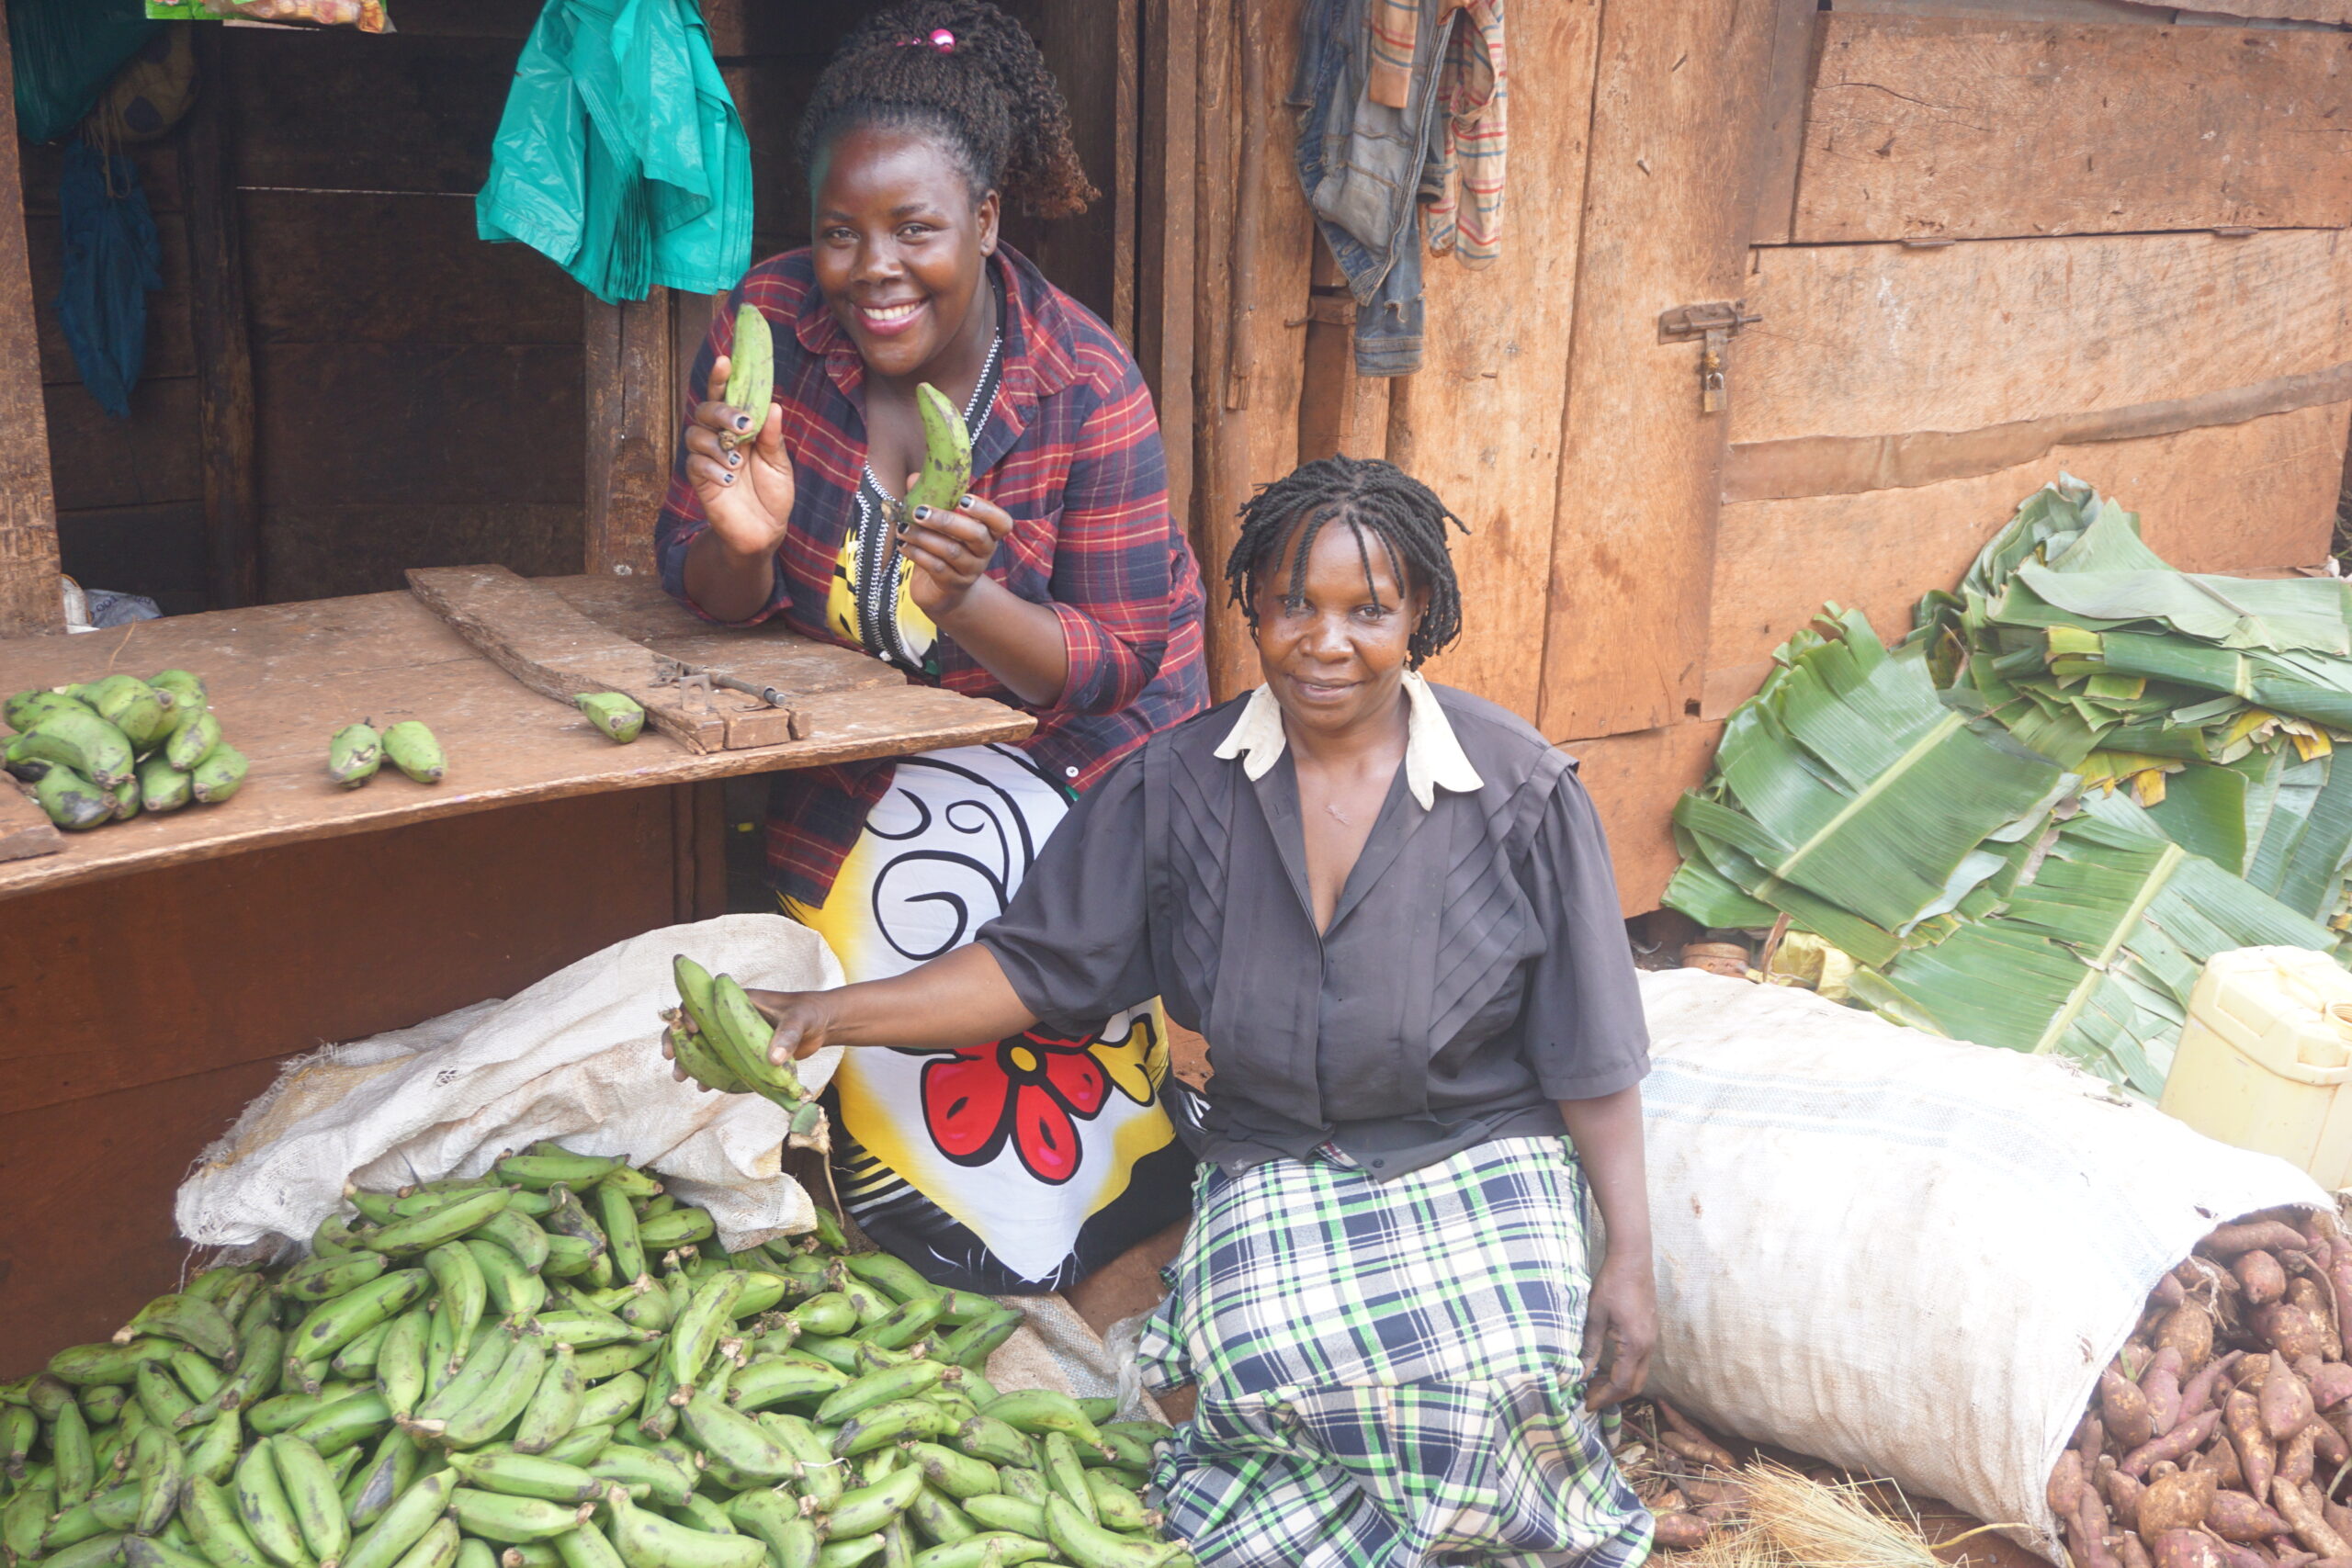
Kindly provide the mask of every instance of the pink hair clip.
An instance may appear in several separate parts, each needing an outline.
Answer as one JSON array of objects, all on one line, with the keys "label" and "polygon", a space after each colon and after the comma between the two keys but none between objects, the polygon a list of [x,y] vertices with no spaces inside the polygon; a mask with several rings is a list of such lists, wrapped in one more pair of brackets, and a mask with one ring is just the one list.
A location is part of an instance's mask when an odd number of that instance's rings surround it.
[{"label": "pink hair clip", "polygon": [[929,47],[942,53],[951,52],[956,49],[956,40],[953,31],[942,27],[934,29],[925,37],[901,39],[898,47]]}]

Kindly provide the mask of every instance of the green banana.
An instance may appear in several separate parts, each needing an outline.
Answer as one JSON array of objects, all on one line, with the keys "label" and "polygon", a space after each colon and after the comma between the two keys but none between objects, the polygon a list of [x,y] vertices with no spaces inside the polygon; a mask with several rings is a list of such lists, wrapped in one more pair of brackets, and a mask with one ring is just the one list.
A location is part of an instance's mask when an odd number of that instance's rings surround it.
[{"label": "green banana", "polygon": [[733,1093],[749,1092],[750,1088],[713,1043],[716,1037],[690,1027],[684,1021],[673,1019],[664,1034],[672,1057],[697,1083],[719,1092]]},{"label": "green banana", "polygon": [[668,1368],[678,1391],[690,1395],[725,1326],[731,1323],[730,1310],[744,1283],[739,1271],[729,1270],[707,1280],[695,1289],[686,1307],[671,1328],[668,1343]]},{"label": "green banana", "polygon": [[175,728],[164,742],[161,754],[171,767],[181,772],[192,772],[221,745],[221,728],[216,716],[208,710],[197,712],[186,723]]},{"label": "green banana", "polygon": [[772,1568],[811,1568],[822,1539],[816,1526],[776,1492],[763,1489],[744,1492],[726,1506],[729,1517],[741,1533],[762,1540],[769,1550]]},{"label": "green banana", "polygon": [[237,1517],[235,1507],[221,1486],[212,1478],[199,1474],[192,1477],[186,1488],[180,1512],[198,1550],[218,1568],[272,1568]]},{"label": "green banana", "polygon": [[126,1544],[130,1538],[119,1531],[100,1535],[52,1553],[42,1560],[42,1568],[96,1568],[122,1562]]},{"label": "green banana", "polygon": [[835,1337],[847,1335],[858,1325],[857,1308],[848,1296],[837,1291],[829,1290],[807,1298],[786,1316],[805,1334]]},{"label": "green banana", "polygon": [[498,1561],[502,1568],[561,1568],[562,1559],[549,1540],[535,1540],[507,1544],[499,1554]]},{"label": "green banana", "polygon": [[924,1334],[944,1314],[944,1300],[936,1294],[907,1300],[866,1329],[867,1337],[878,1347],[890,1349],[901,1348]]},{"label": "green banana", "polygon": [[461,1369],[441,1388],[428,1394],[415,1411],[415,1419],[408,1424],[413,1429],[426,1422],[442,1422],[481,1394],[492,1382],[517,1343],[512,1336],[494,1328],[488,1332],[466,1357]]},{"label": "green banana", "polygon": [[768,1055],[775,1027],[752,1002],[741,985],[730,976],[719,975],[712,981],[711,1006],[720,1042],[727,1045],[724,1054],[740,1076],[759,1091],[795,1105],[805,1098],[797,1072],[789,1063],[778,1065]]},{"label": "green banana", "polygon": [[413,1437],[397,1426],[384,1436],[364,1464],[355,1468],[339,1485],[339,1497],[349,1530],[358,1531],[375,1523],[394,1501],[405,1494],[416,1476],[422,1459]]},{"label": "green banana", "polygon": [[885,1537],[879,1531],[870,1535],[829,1542],[821,1548],[816,1560],[817,1568],[856,1568],[882,1555],[886,1550]]},{"label": "green banana", "polygon": [[676,1524],[634,1504],[621,1486],[607,1489],[606,1501],[612,1515],[612,1543],[628,1568],[764,1568],[767,1549],[756,1537],[717,1535]]},{"label": "green banana", "polygon": [[830,1439],[804,1416],[773,1412],[759,1416],[760,1425],[778,1438],[796,1461],[795,1483],[801,1495],[820,1508],[827,1507],[847,1489],[842,1462],[831,1452]]},{"label": "green banana", "polygon": [[214,747],[190,773],[191,791],[198,803],[219,804],[232,797],[241,786],[248,772],[248,761],[243,753],[224,741]]},{"label": "green banana", "polygon": [[439,1421],[437,1430],[432,1422],[418,1422],[411,1429],[416,1434],[432,1436],[448,1449],[474,1448],[493,1438],[518,1418],[535,1393],[548,1358],[540,1339],[527,1337],[518,1340],[500,1366],[497,1374],[479,1394]]},{"label": "green banana", "polygon": [[915,1553],[914,1536],[908,1524],[916,1512],[911,1506],[908,1513],[894,1520],[883,1531],[884,1550],[881,1561],[882,1568],[911,1568]]},{"label": "green banana", "polygon": [[774,400],[774,352],[772,326],[756,304],[743,303],[737,310],[729,351],[729,372],[724,389],[724,403],[750,419],[748,431],[726,437],[729,445],[752,445],[763,431],[769,409]]},{"label": "green banana", "polygon": [[963,1453],[999,1466],[1035,1467],[1040,1461],[1034,1442],[1026,1434],[1002,1421],[983,1414],[964,1420],[956,1428],[953,1440]]},{"label": "green banana", "polygon": [[471,1253],[456,1242],[447,1242],[425,1252],[424,1261],[437,1288],[441,1310],[458,1344],[468,1341],[487,1303],[487,1283]]},{"label": "green banana", "polygon": [[256,1297],[252,1320],[242,1327],[237,1366],[214,1394],[171,1420],[174,1427],[192,1426],[222,1411],[239,1409],[266,1400],[277,1386],[283,1372],[284,1333],[268,1311],[273,1299],[266,1295]]},{"label": "green banana", "polygon": [[1023,1533],[993,1529],[956,1542],[937,1545],[914,1556],[911,1568],[996,1568],[1041,1561],[1053,1557],[1055,1549],[1044,1540]]},{"label": "green banana", "polygon": [[383,1275],[338,1298],[320,1303],[305,1317],[288,1339],[288,1358],[311,1360],[328,1356],[362,1334],[414,1304],[432,1288],[432,1277],[425,1269],[405,1269]]},{"label": "green banana", "polygon": [[1098,1520],[1098,1508],[1069,1437],[1062,1431],[1047,1431],[1042,1437],[1040,1444],[1045,1475],[1056,1493],[1067,1499],[1091,1521]]},{"label": "green banana", "polygon": [[315,1303],[343,1295],[378,1278],[390,1267],[390,1258],[373,1250],[337,1255],[314,1257],[293,1268],[277,1282],[277,1292],[287,1299]]},{"label": "green banana", "polygon": [[1083,1472],[1083,1478],[1092,1498],[1098,1521],[1110,1529],[1125,1531],[1157,1530],[1161,1523],[1160,1515],[1146,1507],[1136,1494],[1100,1470],[1091,1469]]},{"label": "green banana", "polygon": [[908,508],[957,509],[967,492],[971,479],[972,447],[970,434],[961,412],[951,400],[928,382],[918,384],[916,395],[925,437],[925,461],[905,496]]},{"label": "green banana", "polygon": [[179,722],[194,713],[205,711],[209,706],[209,692],[202,680],[191,672],[182,669],[170,669],[149,677],[147,683],[159,692],[171,695],[175,723]]},{"label": "green banana", "polygon": [[876,1532],[906,1510],[922,1489],[924,1480],[919,1469],[898,1470],[876,1483],[846,1493],[825,1511],[825,1529],[828,1539],[837,1540]]},{"label": "green banana", "polygon": [[999,1493],[967,1498],[964,1505],[968,1515],[987,1531],[1014,1533],[1042,1541],[1047,1539],[1044,1505]]},{"label": "green banana", "polygon": [[779,1359],[759,1359],[735,1375],[728,1393],[729,1402],[746,1411],[757,1411],[786,1404],[797,1404],[831,1395],[847,1385],[849,1380],[840,1371],[823,1363]]},{"label": "green banana", "polygon": [[649,1338],[636,1342],[623,1341],[612,1345],[575,1351],[582,1382],[593,1391],[597,1385],[640,1368],[656,1359],[661,1348],[659,1338]]},{"label": "green banana", "polygon": [[315,1228],[311,1242],[312,1253],[320,1257],[347,1254],[359,1250],[350,1217],[331,1212]]},{"label": "green banana", "polygon": [[370,1249],[396,1258],[424,1252],[462,1237],[508,1204],[510,1195],[503,1187],[478,1190],[425,1213],[405,1218],[396,1216],[366,1241]]},{"label": "green banana", "polygon": [[307,1441],[288,1433],[266,1440],[283,1493],[293,1514],[305,1548],[322,1566],[339,1560],[350,1542],[350,1524],[332,1472],[324,1458]]},{"label": "green banana", "polygon": [[364,785],[379,772],[383,757],[382,739],[371,724],[357,721],[337,731],[331,739],[328,750],[327,768],[329,779],[342,788],[350,789]]},{"label": "green banana", "polygon": [[293,1434],[314,1447],[324,1457],[330,1457],[378,1436],[394,1419],[389,1403],[379,1392],[367,1390],[342,1400],[315,1414],[293,1429]]},{"label": "green banana", "polygon": [[605,1255],[601,1245],[561,1232],[545,1231],[548,1254],[541,1272],[557,1278],[577,1279],[589,1273]]},{"label": "green banana", "polygon": [[666,1250],[703,1241],[715,1235],[715,1223],[707,1212],[698,1207],[682,1206],[662,1213],[641,1219],[639,1229],[640,1244],[648,1249]]},{"label": "green banana", "polygon": [[601,692],[578,694],[574,699],[575,705],[594,728],[616,743],[627,744],[639,737],[645,723],[645,710],[633,699],[620,693]]},{"label": "green banana", "polygon": [[252,1541],[264,1554],[283,1568],[313,1568],[314,1562],[302,1538],[298,1518],[284,1490],[269,1440],[250,1449],[237,1465],[233,1474],[232,1493],[240,1519]]},{"label": "green banana", "polygon": [[676,1517],[675,1521],[713,1534],[733,1536],[740,1534],[721,1506],[697,1493],[689,1495],[684,1505],[673,1511]]},{"label": "green banana", "polygon": [[568,1506],[537,1497],[461,1487],[452,1493],[451,1506],[461,1529],[478,1538],[506,1543],[548,1540],[585,1522],[591,1509],[582,1505]]},{"label": "green banana", "polygon": [[[612,1184],[609,1178],[597,1186],[600,1214],[616,1270],[624,1280],[633,1281],[647,1277],[646,1259],[636,1214],[628,1192],[621,1187]],[[626,1308],[621,1315],[629,1318]]]},{"label": "green banana", "polygon": [[68,1394],[49,1424],[48,1436],[55,1472],[59,1507],[70,1509],[86,1499],[96,1484],[96,1462],[85,1417],[76,1402]]},{"label": "green banana", "polygon": [[1148,1472],[1155,1462],[1153,1445],[1127,1431],[1112,1429],[1107,1427],[1100,1429],[1103,1443],[1100,1450],[1081,1452],[1081,1461],[1091,1465],[1098,1461],[1132,1470]]},{"label": "green banana", "polygon": [[540,1454],[569,1432],[578,1420],[586,1391],[578,1372],[575,1353],[571,1345],[558,1342],[546,1361],[538,1383],[520,1416],[512,1445],[522,1455]]},{"label": "green banana", "polygon": [[456,1472],[446,1470],[419,1476],[389,1505],[364,1533],[355,1539],[341,1568],[394,1568],[405,1553],[420,1540],[447,1510],[458,1479]]},{"label": "green banana", "polygon": [[1045,1504],[1046,1523],[1051,1540],[1077,1568],[1163,1568],[1186,1555],[1181,1543],[1148,1541],[1122,1536],[1096,1523],[1068,1499],[1056,1493]]},{"label": "green banana", "polygon": [[[135,775],[110,791],[111,806],[110,819],[117,821],[128,820],[137,816],[141,808],[142,801]],[[191,793],[194,784],[191,779]]]},{"label": "green banana", "polygon": [[187,806],[193,798],[192,781],[187,773],[175,767],[164,756],[151,756],[136,764],[135,780],[143,807],[151,813],[165,814]]},{"label": "green banana", "polygon": [[632,1371],[624,1371],[605,1381],[584,1390],[577,1417],[578,1424],[582,1426],[616,1424],[641,1404],[646,1380]]},{"label": "green banana", "polygon": [[432,1319],[430,1308],[419,1304],[390,1322],[379,1348],[376,1365],[378,1385],[396,1418],[413,1414],[427,1385],[425,1359]]},{"label": "green banana", "polygon": [[334,1370],[346,1378],[356,1380],[364,1379],[375,1370],[381,1344],[392,1326],[392,1320],[388,1319],[353,1339],[331,1359]]},{"label": "green banana", "polygon": [[625,1163],[616,1157],[582,1155],[559,1151],[507,1155],[493,1166],[493,1173],[499,1181],[537,1190],[548,1190],[560,1184],[579,1191],[607,1176]]},{"label": "green banana", "polygon": [[399,1559],[396,1568],[453,1568],[463,1548],[458,1523],[446,1517],[435,1521],[415,1545]]},{"label": "green banana", "polygon": [[916,1442],[906,1450],[922,1471],[929,1484],[958,1502],[1001,1490],[996,1468],[988,1462],[931,1442]]},{"label": "green banana", "polygon": [[139,1511],[130,1528],[140,1536],[151,1536],[162,1529],[176,1512],[187,1474],[187,1455],[181,1445],[166,1427],[158,1425],[142,1433],[137,1446],[139,1454],[133,1467],[141,1490]]},{"label": "green banana", "polygon": [[402,720],[383,730],[380,742],[383,756],[414,782],[428,784],[440,781],[447,773],[447,761],[442,747],[431,730],[419,720]]},{"label": "green banana", "polygon": [[28,1485],[14,1493],[0,1512],[0,1541],[13,1558],[20,1562],[40,1557],[42,1539],[53,1510],[53,1489],[44,1485]]},{"label": "green banana", "polygon": [[485,1280],[491,1299],[509,1319],[523,1320],[533,1316],[545,1303],[548,1288],[540,1276],[530,1271],[511,1251],[478,1235],[467,1235],[458,1243],[472,1255]]},{"label": "green banana", "polygon": [[243,1414],[247,1426],[257,1435],[271,1436],[293,1430],[312,1416],[356,1393],[346,1385],[339,1385],[334,1393],[310,1393],[290,1391],[245,1408]]},{"label": "green banana", "polygon": [[143,750],[169,732],[175,698],[134,676],[118,673],[77,688],[74,694],[124,734],[135,750]]},{"label": "green banana", "polygon": [[34,689],[15,693],[0,705],[0,716],[10,728],[20,731],[28,730],[48,714],[59,711],[77,711],[89,713],[96,716],[95,711],[66,692],[43,689]]},{"label": "green banana", "polygon": [[134,1534],[123,1542],[124,1562],[131,1568],[212,1568],[209,1560],[182,1547],[163,1540],[145,1538]]},{"label": "green banana", "polygon": [[614,1439],[616,1423],[581,1424],[538,1456],[582,1469],[602,1455]]},{"label": "green banana", "polygon": [[925,1483],[918,1488],[905,1513],[905,1518],[912,1523],[924,1540],[935,1544],[945,1544],[967,1539],[980,1532],[978,1527],[950,1499]]},{"label": "green banana", "polygon": [[877,1251],[845,1255],[839,1260],[848,1272],[881,1289],[900,1303],[929,1297],[941,1297],[944,1303],[947,1293],[933,1284],[910,1266],[891,1254]]},{"label": "green banana", "polygon": [[983,1413],[1035,1437],[1058,1432],[1087,1447],[1101,1448],[1101,1434],[1072,1397],[1054,1390],[1032,1389],[1003,1395],[984,1408]]},{"label": "green banana", "polygon": [[95,828],[113,818],[115,803],[111,795],[64,764],[51,764],[34,783],[34,798],[54,825],[73,832]]},{"label": "green banana", "polygon": [[940,1358],[972,1371],[984,1367],[990,1355],[1021,1327],[1025,1319],[1019,1308],[1002,1307],[956,1330],[940,1347]]},{"label": "green banana", "polygon": [[624,1163],[599,1179],[598,1186],[620,1190],[632,1199],[659,1199],[665,1190],[660,1180],[648,1173]]},{"label": "green banana", "polygon": [[868,1373],[849,1382],[826,1397],[815,1412],[815,1419],[821,1425],[835,1425],[888,1401],[912,1399],[939,1382],[947,1369],[938,1362],[922,1361]]},{"label": "green banana", "polygon": [[628,1568],[608,1539],[594,1522],[584,1522],[577,1528],[556,1537],[553,1541],[564,1568]]},{"label": "green banana", "polygon": [[60,1512],[51,1522],[41,1540],[44,1552],[51,1553],[102,1534],[126,1532],[140,1515],[141,1488],[133,1483],[109,1488]]},{"label": "green banana", "polygon": [[794,1467],[793,1455],[773,1434],[748,1416],[728,1408],[707,1390],[691,1396],[682,1410],[684,1427],[691,1441],[714,1460],[755,1481],[770,1483],[787,1478]]},{"label": "green banana", "polygon": [[572,1505],[600,1499],[605,1483],[582,1468],[538,1456],[518,1453],[484,1451],[451,1453],[449,1463],[470,1487],[504,1495]]},{"label": "green banana", "polygon": [[666,1506],[680,1506],[695,1489],[695,1473],[662,1453],[616,1444],[583,1468],[608,1486],[624,1486],[633,1495],[642,1491],[650,1500]]},{"label": "green banana", "polygon": [[47,1376],[56,1382],[76,1388],[95,1385],[132,1383],[137,1367],[147,1362],[167,1361],[175,1347],[172,1341],[157,1337],[135,1339],[128,1344],[112,1343],[73,1346],[53,1355],[46,1366]]},{"label": "green banana", "polygon": [[840,1457],[854,1457],[903,1438],[927,1438],[941,1436],[954,1428],[955,1421],[936,1406],[922,1399],[904,1399],[876,1405],[843,1424],[833,1439],[832,1451]]},{"label": "green banana", "polygon": [[203,1428],[192,1442],[187,1443],[187,1469],[191,1477],[203,1477],[223,1483],[232,1472],[241,1447],[241,1418],[239,1411],[224,1410]]},{"label": "green banana", "polygon": [[861,1360],[857,1353],[862,1342],[845,1337],[805,1333],[796,1343],[797,1353],[831,1364],[852,1377],[862,1375],[869,1369]]}]

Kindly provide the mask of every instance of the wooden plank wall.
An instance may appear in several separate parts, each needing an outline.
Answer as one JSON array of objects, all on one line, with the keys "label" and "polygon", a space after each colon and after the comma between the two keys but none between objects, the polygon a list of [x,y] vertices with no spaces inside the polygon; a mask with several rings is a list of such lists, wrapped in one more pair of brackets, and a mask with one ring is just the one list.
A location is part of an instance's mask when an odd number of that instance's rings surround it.
[{"label": "wooden plank wall", "polygon": [[519,244],[485,245],[475,237],[474,204],[529,14],[524,7],[422,6],[401,16],[397,35],[229,28],[224,40],[255,390],[263,597],[278,602],[397,588],[407,567],[495,561],[532,575],[578,570],[582,553],[582,352],[579,287],[545,258]]}]

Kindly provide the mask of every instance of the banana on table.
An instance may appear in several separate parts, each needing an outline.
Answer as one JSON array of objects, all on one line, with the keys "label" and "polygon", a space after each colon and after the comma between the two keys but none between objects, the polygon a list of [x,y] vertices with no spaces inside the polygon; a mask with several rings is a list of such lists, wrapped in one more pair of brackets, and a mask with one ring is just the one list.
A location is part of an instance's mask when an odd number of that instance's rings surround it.
[{"label": "banana on table", "polygon": [[[290,1266],[215,1268],[144,1307],[107,1342],[61,1350],[41,1371],[0,1385],[0,1547],[10,1562],[66,1568],[991,1568],[1031,1562],[1081,1568],[1192,1568],[1140,1495],[1164,1427],[1113,1421],[1113,1404],[1041,1390],[998,1392],[981,1371],[1022,1314],[986,1297],[939,1288],[888,1254],[855,1251],[821,1210],[816,1234],[727,1253],[710,1217],[625,1161],[541,1145],[501,1158],[481,1177],[349,1196]],[[763,1029],[739,986],[679,964],[707,1056],[761,1092],[799,1100],[797,1080],[735,1034]]]},{"label": "banana on table", "polygon": [[0,766],[33,786],[35,799],[57,826],[75,831],[130,818],[143,810],[160,815],[196,803],[219,804],[233,796],[248,772],[246,757],[224,740],[201,679],[185,670],[168,670],[144,681],[128,674],[111,674],[86,684],[17,692],[0,704],[0,716],[14,732],[0,742]]}]

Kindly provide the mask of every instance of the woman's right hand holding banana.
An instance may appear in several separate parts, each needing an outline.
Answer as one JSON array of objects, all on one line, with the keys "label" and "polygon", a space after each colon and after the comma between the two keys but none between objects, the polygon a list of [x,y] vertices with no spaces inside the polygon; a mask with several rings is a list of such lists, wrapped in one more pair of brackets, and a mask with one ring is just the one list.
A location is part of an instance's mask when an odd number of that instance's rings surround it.
[{"label": "woman's right hand holding banana", "polygon": [[684,435],[688,450],[686,470],[711,529],[730,555],[748,560],[766,560],[784,538],[796,495],[791,458],[782,441],[782,408],[772,400],[755,430],[761,412],[733,408],[723,400],[731,361],[722,355],[713,364],[705,400],[696,406]]}]

